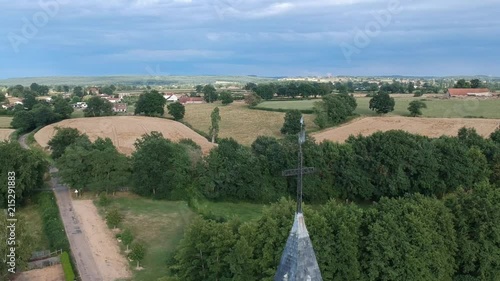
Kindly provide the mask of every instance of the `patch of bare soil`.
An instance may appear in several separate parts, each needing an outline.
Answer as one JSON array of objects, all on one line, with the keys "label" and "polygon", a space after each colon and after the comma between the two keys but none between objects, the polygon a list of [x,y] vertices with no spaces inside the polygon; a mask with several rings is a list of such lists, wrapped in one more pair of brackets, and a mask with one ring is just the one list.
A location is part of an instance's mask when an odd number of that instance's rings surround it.
[{"label": "patch of bare soil", "polygon": [[368,136],[378,131],[403,130],[413,134],[417,134],[432,137],[439,137],[443,135],[452,136],[456,136],[461,127],[475,128],[478,133],[487,138],[494,130],[500,126],[500,120],[496,119],[448,118],[422,118],[400,117],[366,117],[354,121],[336,128],[329,129],[313,134],[317,142],[321,142],[327,140],[338,142],[344,142],[351,135],[357,136],[358,135]]},{"label": "patch of bare soil", "polygon": [[97,209],[91,200],[74,200],[73,205],[74,209],[82,226],[82,230],[88,239],[90,247],[100,273],[104,281],[111,281],[122,278],[129,278],[133,275],[129,269],[129,264],[125,257],[120,254],[120,249],[113,233],[107,226],[105,222],[98,213]]},{"label": "patch of bare soil", "polygon": [[18,281],[64,281],[65,279],[63,270],[62,266],[60,264],[52,266],[41,269],[37,269],[24,272],[19,275],[15,280]]}]

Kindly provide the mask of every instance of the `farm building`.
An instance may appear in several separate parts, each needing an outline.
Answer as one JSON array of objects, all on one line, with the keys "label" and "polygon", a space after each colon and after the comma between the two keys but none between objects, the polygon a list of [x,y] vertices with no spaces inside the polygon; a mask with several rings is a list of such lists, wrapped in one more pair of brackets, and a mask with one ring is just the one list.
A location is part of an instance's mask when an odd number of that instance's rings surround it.
[{"label": "farm building", "polygon": [[127,112],[127,104],[123,103],[117,103],[113,104],[113,112]]},{"label": "farm building", "polygon": [[489,89],[483,88],[449,88],[446,94],[446,97],[450,98],[455,97],[490,97],[493,95],[492,94]]},{"label": "farm building", "polygon": [[41,97],[36,97],[37,100],[41,101],[50,102],[48,103],[52,102],[52,97],[48,96],[39,96]]},{"label": "farm building", "polygon": [[115,103],[119,103],[123,100],[120,98],[108,98],[110,97],[104,99],[108,100],[110,103],[117,104]]},{"label": "farm building", "polygon": [[203,98],[199,97],[195,97],[181,96],[183,97],[179,98],[179,102],[183,104],[197,104],[204,103],[204,102]]},{"label": "farm building", "polygon": [[176,102],[180,99],[174,94],[165,93],[163,97],[165,98],[167,102]]}]

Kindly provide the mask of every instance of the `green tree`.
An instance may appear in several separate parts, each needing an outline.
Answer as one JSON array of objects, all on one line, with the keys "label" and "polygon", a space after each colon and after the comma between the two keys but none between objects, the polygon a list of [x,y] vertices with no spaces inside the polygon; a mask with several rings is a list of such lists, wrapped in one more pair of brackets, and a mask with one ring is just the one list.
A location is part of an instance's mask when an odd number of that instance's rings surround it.
[{"label": "green tree", "polygon": [[136,106],[134,114],[144,114],[147,116],[164,116],[164,109],[166,102],[165,98],[157,90],[151,90],[153,91],[146,92],[140,96]]},{"label": "green tree", "polygon": [[140,263],[144,258],[146,254],[146,249],[145,245],[141,242],[135,242],[133,245],[132,243],[131,252],[129,255],[129,258],[135,261],[136,261],[137,265],[136,268],[138,268],[140,267]]},{"label": "green tree", "polygon": [[456,256],[457,262],[457,267],[456,278],[469,276],[472,280],[485,280],[492,281],[497,280],[500,275],[500,249],[498,246],[500,242],[500,237],[498,234],[500,230],[500,189],[493,188],[486,184],[480,184],[471,191],[460,190],[455,194],[451,195],[445,202],[454,215],[454,222],[456,233],[458,248]]},{"label": "green tree", "polygon": [[421,108],[422,109],[428,108],[425,102],[419,100],[415,100],[411,102],[410,103],[408,109],[412,117],[421,116],[422,114]]},{"label": "green tree", "polygon": [[82,98],[85,94],[82,87],[80,86],[78,86],[73,88],[73,94],[78,97]]},{"label": "green tree", "polygon": [[33,115],[33,113],[29,111],[20,110],[16,110],[14,114],[13,118],[11,122],[11,125],[14,129],[18,129],[24,132],[30,131],[36,127],[35,122]]},{"label": "green tree", "polygon": [[132,155],[132,177],[133,191],[139,195],[157,198],[180,199],[184,199],[186,195],[186,189],[191,182],[191,161],[185,146],[180,144],[174,143],[164,138],[162,134],[157,132],[153,132],[150,134],[146,134],[134,144],[136,150]]},{"label": "green tree", "polygon": [[461,79],[459,80],[458,80],[454,86],[454,88],[471,88],[471,86],[470,82],[465,80],[466,79]]},{"label": "green tree", "polygon": [[470,84],[471,88],[481,88],[482,86],[482,82],[478,79],[474,79],[470,81]]},{"label": "green tree", "polygon": [[284,122],[283,126],[280,130],[282,134],[295,135],[299,133],[301,129],[301,121],[302,115],[300,111],[298,110],[289,110],[291,111],[287,111],[284,118]]},{"label": "green tree", "polygon": [[56,97],[54,101],[54,112],[55,114],[59,114],[61,117],[61,119],[66,119],[70,118],[74,110],[73,108],[67,100],[62,98],[63,97]]},{"label": "green tree", "polygon": [[244,90],[249,91],[255,91],[256,87],[257,89],[257,84],[253,83],[254,82],[250,82],[248,83],[244,86]]},{"label": "green tree", "polygon": [[253,93],[246,95],[245,96],[245,103],[251,106],[256,106],[260,103],[262,102],[262,98],[259,96]]},{"label": "green tree", "polygon": [[203,86],[201,85],[196,85],[195,88],[197,94],[198,92],[198,94],[203,92]]},{"label": "green tree", "polygon": [[20,206],[33,194],[33,190],[36,189],[42,188],[44,184],[44,175],[48,170],[48,164],[41,153],[36,151],[28,150],[23,149],[17,142],[0,142],[0,179],[4,184],[0,185],[0,209],[6,209],[8,201],[13,199],[8,197],[8,182],[14,181],[15,187],[15,206]]},{"label": "green tree", "polygon": [[59,116],[53,112],[53,109],[49,106],[45,104],[36,104],[31,111],[35,124],[35,126],[40,128],[46,125],[54,123],[61,120]]},{"label": "green tree", "polygon": [[221,100],[223,105],[227,105],[233,103],[234,100],[232,95],[231,92],[225,91],[224,91],[220,93],[220,100]]},{"label": "green tree", "polygon": [[106,215],[106,219],[108,226],[114,229],[121,223],[123,219],[123,215],[121,213],[118,209],[114,208],[115,209],[111,209]]},{"label": "green tree", "polygon": [[35,96],[32,92],[27,92],[29,93],[25,93],[23,102],[23,106],[28,110],[32,110],[35,105],[38,104],[38,101]]},{"label": "green tree", "polygon": [[219,98],[217,91],[213,85],[209,84],[210,85],[206,85],[203,87],[204,99],[205,101],[209,103],[212,103],[218,100],[218,96]]},{"label": "green tree", "polygon": [[185,106],[182,104],[178,102],[174,102],[176,103],[169,103],[171,104],[167,105],[168,113],[172,116],[173,116],[176,121],[181,120],[182,120],[185,114]]},{"label": "green tree", "polygon": [[127,247],[126,252],[129,252],[129,245],[133,242],[134,238],[134,237],[130,229],[126,228],[122,233],[121,235],[121,239],[124,244]]},{"label": "green tree", "polygon": [[215,107],[211,114],[211,125],[209,129],[209,134],[212,140],[212,143],[215,143],[216,138],[217,139],[219,131],[219,123],[221,119],[219,112],[219,108],[217,107]]},{"label": "green tree", "polygon": [[409,84],[408,82],[408,89],[407,89],[410,94],[414,92],[415,88],[415,86],[414,82],[410,82]]},{"label": "green tree", "polygon": [[255,88],[254,92],[263,99],[265,100],[269,100],[273,98],[274,94],[274,90],[271,84],[260,84]]},{"label": "green tree", "polygon": [[51,158],[56,159],[63,155],[66,148],[72,144],[76,143],[78,138],[82,137],[82,134],[75,128],[67,128],[55,127],[56,133],[48,143],[48,145],[51,151]]},{"label": "green tree", "polygon": [[316,118],[314,122],[321,128],[324,128],[333,125],[339,124],[347,120],[347,118],[353,115],[357,105],[356,101],[354,97],[348,94],[330,94],[323,97],[321,102],[316,102],[314,108],[316,114]]},{"label": "green tree", "polygon": [[84,110],[84,116],[87,117],[92,117],[109,116],[113,115],[112,107],[113,107],[111,103],[108,101],[99,97],[95,96],[90,98],[87,102],[88,107]]},{"label": "green tree", "polygon": [[394,98],[390,97],[390,95],[386,92],[380,92],[371,99],[369,103],[369,108],[374,111],[375,111],[380,114],[386,114],[393,111],[394,109],[395,103]]}]

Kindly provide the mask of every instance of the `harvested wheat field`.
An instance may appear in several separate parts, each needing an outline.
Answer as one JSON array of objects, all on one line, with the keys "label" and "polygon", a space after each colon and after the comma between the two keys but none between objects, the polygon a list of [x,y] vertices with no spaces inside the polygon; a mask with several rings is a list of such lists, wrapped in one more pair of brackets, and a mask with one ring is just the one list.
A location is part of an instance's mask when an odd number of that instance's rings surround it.
[{"label": "harvested wheat field", "polygon": [[24,272],[19,275],[15,280],[18,281],[64,281],[65,279],[63,269],[61,264],[52,266],[41,269],[37,269]]},{"label": "harvested wheat field", "polygon": [[456,136],[460,128],[465,127],[475,128],[478,133],[483,136],[488,137],[494,130],[500,126],[500,120],[494,119],[480,119],[458,118],[421,118],[399,117],[367,117],[355,120],[339,127],[330,129],[313,134],[317,142],[321,142],[325,140],[329,140],[339,142],[343,142],[351,135],[359,135],[368,136],[378,131],[403,130],[413,134],[417,134],[432,137],[438,137],[443,135]]},{"label": "harvested wheat field", "polygon": [[214,145],[191,129],[181,123],[166,119],[146,117],[130,116],[116,116],[114,117],[105,117],[85,118],[69,119],[47,126],[43,128],[35,134],[35,139],[42,147],[46,147],[48,142],[55,135],[55,127],[70,127],[78,129],[81,132],[87,134],[92,141],[100,137],[102,138],[109,137],[120,152],[129,155],[134,151],[134,142],[143,135],[150,132],[155,131],[161,132],[165,138],[176,141],[186,138],[191,139],[201,146],[204,153],[207,153]]},{"label": "harvested wheat field", "polygon": [[7,140],[9,139],[9,136],[16,130],[10,129],[0,129],[0,141]]},{"label": "harvested wheat field", "polygon": [[129,264],[126,258],[120,254],[120,249],[117,241],[112,232],[107,226],[103,219],[100,217],[96,208],[91,200],[73,200],[73,206],[78,218],[78,221],[81,222],[82,229],[88,239],[91,250],[99,271],[103,277],[103,281],[129,278],[133,275],[129,269]]}]

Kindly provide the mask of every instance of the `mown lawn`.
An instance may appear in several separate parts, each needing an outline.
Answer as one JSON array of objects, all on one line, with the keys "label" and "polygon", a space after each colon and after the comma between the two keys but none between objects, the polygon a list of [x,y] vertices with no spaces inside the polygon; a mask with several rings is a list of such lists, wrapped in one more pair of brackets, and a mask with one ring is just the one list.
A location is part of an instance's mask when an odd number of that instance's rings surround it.
[{"label": "mown lawn", "polygon": [[[147,199],[128,193],[120,193],[115,197],[110,196],[112,202],[106,209],[117,208],[124,214],[123,226],[131,230],[136,238],[146,243],[148,248],[147,253],[141,265],[146,269],[139,271],[134,271],[134,276],[133,280],[150,281],[156,281],[157,279],[168,275],[167,264],[167,260],[171,258],[179,243],[183,236],[185,229],[196,215],[188,206],[186,202],[159,201]],[[260,205],[245,203],[221,203],[205,202],[199,205],[216,215],[223,216],[227,218],[238,217],[243,221],[257,218],[260,214],[264,205]],[[135,263],[131,263],[131,268],[135,268]]]},{"label": "mown lawn", "polygon": [[[423,117],[442,118],[462,118],[475,117],[494,118],[492,119],[500,118],[500,99],[435,99],[415,98],[410,96],[408,97],[395,97],[395,110],[387,115],[405,116],[409,116],[408,107],[410,102],[414,100],[423,100],[427,105],[427,109],[423,109]],[[302,110],[312,109],[314,104],[317,100],[301,100],[297,101],[270,101],[259,104],[259,107],[267,108],[298,109]],[[356,98],[358,106],[355,112],[362,116],[376,116],[377,114],[369,109],[369,97]]]},{"label": "mown lawn", "polygon": [[12,117],[0,117],[0,128],[11,128],[11,124],[10,126],[12,119]]},{"label": "mown lawn", "polygon": [[[280,130],[283,124],[285,113],[265,111],[260,110],[250,109],[243,102],[235,103],[225,106],[219,103],[209,104],[190,104],[186,105],[186,112],[184,120],[197,130],[208,133],[211,122],[210,115],[213,109],[217,106],[219,107],[221,116],[219,137],[224,138],[232,137],[240,143],[246,145],[251,145],[258,136],[267,136],[282,137]],[[311,130],[316,130],[317,126],[313,123],[314,115],[305,115],[306,129]]]}]

